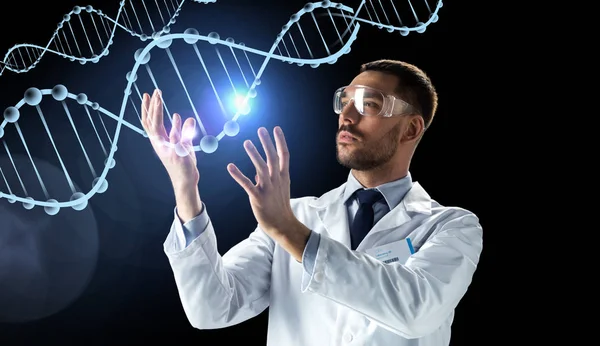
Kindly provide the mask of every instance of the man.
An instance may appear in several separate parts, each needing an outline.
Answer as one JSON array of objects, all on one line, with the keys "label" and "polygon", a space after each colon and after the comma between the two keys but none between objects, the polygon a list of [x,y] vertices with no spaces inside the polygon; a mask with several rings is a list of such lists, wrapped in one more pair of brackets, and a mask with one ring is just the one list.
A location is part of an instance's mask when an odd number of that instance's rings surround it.
[{"label": "man", "polygon": [[[190,133],[195,124],[192,117],[183,124],[177,113],[169,136],[164,128],[160,92],[144,96],[142,121],[155,149],[168,172],[174,188],[176,200],[175,219],[163,247],[172,267],[184,310],[192,326],[199,329],[215,329],[234,325],[257,315],[269,307],[268,346],[315,345],[448,345],[455,308],[468,289],[482,250],[482,229],[476,216],[467,210],[438,205],[410,175],[409,166],[414,150],[433,117],[437,106],[437,95],[428,77],[415,66],[399,61],[382,60],[365,64],[352,82],[335,93],[334,110],[338,113],[337,156],[340,163],[351,169],[347,182],[319,197],[290,198],[289,156],[283,133],[279,127],[274,129],[275,146],[264,127],[257,132],[267,157],[265,161],[250,140],[243,144],[256,168],[256,183],[245,177],[233,163],[228,166],[229,173],[247,191],[258,226],[251,235],[222,256],[218,253],[216,235],[198,191],[199,176],[194,155],[179,155],[171,148],[176,144],[191,152]],[[381,261],[378,256],[394,252],[399,256]]]}]

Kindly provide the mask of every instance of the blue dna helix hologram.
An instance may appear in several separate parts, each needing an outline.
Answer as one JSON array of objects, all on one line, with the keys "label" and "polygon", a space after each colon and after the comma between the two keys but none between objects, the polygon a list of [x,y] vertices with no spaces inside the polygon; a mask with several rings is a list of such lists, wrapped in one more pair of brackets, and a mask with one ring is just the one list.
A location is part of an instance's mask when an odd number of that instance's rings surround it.
[{"label": "blue dna helix hologram", "polygon": [[[64,15],[46,46],[25,43],[15,45],[8,50],[0,64],[0,76],[7,70],[17,73],[25,73],[35,67],[46,53],[51,53],[84,64],[88,62],[97,63],[101,57],[109,54],[109,47],[112,43],[117,27],[144,41],[169,33],[186,0],[137,0],[134,5],[134,0],[122,0],[115,19],[96,9],[91,6],[76,6],[68,13]],[[426,0],[421,0],[427,7],[430,12],[430,16],[425,22],[419,21],[411,0],[403,0],[409,5],[411,14],[418,21],[417,25],[410,27],[404,24],[394,3],[404,1],[384,0],[363,0],[356,12],[357,16],[363,8],[368,18],[358,18],[354,16],[351,20],[367,23],[392,32],[398,31],[405,36],[411,31],[424,32],[428,24],[438,21],[438,11],[443,5],[442,1],[437,1],[437,5],[432,10]],[[193,2],[207,4],[216,2],[216,0],[193,0]],[[80,47],[78,42],[80,36],[86,38]],[[398,19],[398,24],[392,23],[394,19]],[[94,42],[97,35],[98,42]],[[337,17],[341,14],[332,14]],[[384,3],[390,8],[386,9]],[[98,22],[94,19],[96,15]]]},{"label": "blue dna helix hologram", "polygon": [[[101,57],[109,54],[109,46],[112,45],[117,27],[144,41],[169,33],[186,0],[123,0],[119,2],[119,7],[115,19],[89,5],[85,6],[76,6],[68,13],[64,15],[47,44],[43,46],[28,43],[15,45],[8,50],[0,64],[0,77],[6,70],[16,73],[26,73],[35,67],[46,53],[55,54],[64,58],[84,64],[88,62],[97,63]],[[216,0],[192,0],[193,2],[207,4],[216,2]]]},{"label": "blue dna helix hologram", "polygon": [[[421,20],[413,9],[414,23],[407,26],[407,20],[401,21],[395,3],[389,0],[393,11],[372,21],[358,17],[359,13],[347,6],[329,1],[307,3],[301,10],[291,16],[268,51],[249,47],[231,38],[222,39],[215,31],[203,36],[195,29],[188,29],[183,32],[156,36],[143,48],[138,49],[133,55],[135,65],[126,75],[126,85],[119,112],[114,113],[92,100],[84,93],[71,93],[64,85],[59,84],[50,89],[28,88],[20,102],[4,110],[4,119],[0,125],[0,140],[12,163],[12,168],[20,183],[24,195],[20,198],[7,180],[7,167],[0,167],[0,174],[7,188],[7,193],[0,191],[0,198],[6,198],[10,203],[21,202],[27,210],[41,205],[47,214],[54,215],[62,208],[84,209],[91,197],[108,189],[107,175],[109,170],[115,167],[115,155],[122,125],[147,138],[140,122],[141,116],[137,105],[141,105],[142,90],[161,89],[166,121],[172,122],[170,108],[177,109],[179,114],[184,114],[181,109],[187,109],[187,114],[195,117],[200,139],[193,147],[194,151],[212,153],[217,150],[219,141],[226,136],[233,137],[239,133],[238,118],[251,112],[251,100],[257,96],[257,89],[268,63],[272,60],[316,68],[323,64],[334,64],[341,56],[350,52],[352,43],[356,40],[360,27],[360,22],[367,23],[390,32],[398,31],[402,36],[411,31],[423,32],[427,25],[437,21],[442,2],[438,0],[435,7],[423,6],[427,19]],[[43,180],[37,170],[19,121],[29,109],[34,109],[41,121],[70,187],[70,197],[60,201],[48,193]],[[87,163],[92,177],[91,189],[87,192],[78,191],[73,183],[63,156],[57,145],[43,110],[45,99],[54,103],[59,102],[66,115]],[[190,73],[180,71],[187,66],[176,63],[177,43],[194,52],[183,56],[196,56],[200,65],[194,65],[193,72],[202,74],[206,79],[207,88],[214,97],[216,110],[220,110],[225,121],[218,134],[209,134],[200,116],[194,101],[198,98],[184,80]],[[33,198],[19,176],[19,169],[15,166],[7,140],[7,131],[13,128],[21,141],[44,194],[44,198]],[[102,168],[99,173],[92,162],[91,145],[84,145],[79,133],[81,126],[75,123],[87,118],[97,138],[102,152]],[[171,78],[182,87],[181,91],[172,91],[174,87],[163,88],[159,86],[159,74],[168,63],[172,66]],[[173,108],[168,92],[172,95],[185,95],[185,106],[178,104]],[[239,102],[234,110],[228,110],[224,101],[232,93]],[[364,5],[373,1],[362,1],[359,8],[373,17],[378,13]],[[69,103],[76,103],[83,115],[78,117],[72,115],[76,110],[69,107]],[[109,131],[104,118],[114,119],[114,130]],[[219,80],[233,89],[226,91],[218,88]],[[223,77],[219,79],[214,77],[220,64]],[[397,15],[398,21],[392,25],[389,13]],[[175,144],[174,148],[179,155],[188,154]],[[226,47],[230,55],[221,54],[219,47]],[[258,69],[254,67],[251,58],[260,60]],[[195,74],[191,78],[194,85],[201,83]],[[156,70],[149,67],[155,60],[160,67]],[[407,1],[410,10],[414,8],[411,2]],[[208,63],[212,56],[214,65]],[[317,18],[326,22],[320,24]],[[385,0],[377,0],[381,5]],[[174,146],[166,141],[167,146]],[[214,50],[215,54],[207,55]]]}]

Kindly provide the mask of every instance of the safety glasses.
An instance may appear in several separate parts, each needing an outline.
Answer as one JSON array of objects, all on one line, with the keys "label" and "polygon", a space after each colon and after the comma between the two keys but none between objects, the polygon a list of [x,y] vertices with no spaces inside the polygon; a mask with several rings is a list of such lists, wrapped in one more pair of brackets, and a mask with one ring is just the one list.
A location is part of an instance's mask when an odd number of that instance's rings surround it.
[{"label": "safety glasses", "polygon": [[334,112],[339,115],[351,101],[358,112],[364,116],[375,116],[390,117],[394,115],[405,115],[415,113],[415,108],[403,100],[391,95],[387,95],[376,89],[361,85],[351,85],[338,88],[334,95]]}]

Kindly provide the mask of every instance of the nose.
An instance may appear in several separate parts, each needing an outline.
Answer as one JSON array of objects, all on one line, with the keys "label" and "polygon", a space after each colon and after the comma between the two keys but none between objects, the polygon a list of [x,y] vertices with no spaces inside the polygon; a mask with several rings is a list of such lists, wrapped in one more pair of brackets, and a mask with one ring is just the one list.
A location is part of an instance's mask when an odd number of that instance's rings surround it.
[{"label": "nose", "polygon": [[350,100],[347,105],[343,108],[339,118],[340,122],[340,124],[357,124],[361,116],[354,105],[354,100]]}]

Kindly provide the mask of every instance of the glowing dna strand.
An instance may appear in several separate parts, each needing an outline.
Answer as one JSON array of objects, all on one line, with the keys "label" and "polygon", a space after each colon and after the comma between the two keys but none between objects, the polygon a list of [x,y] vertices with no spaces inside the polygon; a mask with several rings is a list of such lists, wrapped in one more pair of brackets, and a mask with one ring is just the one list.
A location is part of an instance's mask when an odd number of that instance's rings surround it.
[{"label": "glowing dna strand", "polygon": [[[362,0],[352,20],[355,21],[367,23],[390,32],[398,31],[402,36],[406,36],[412,31],[423,33],[429,24],[437,22],[439,18],[438,13],[443,6],[442,0],[435,1],[436,5],[432,7],[427,0],[423,1],[403,0],[405,1],[383,0]],[[358,17],[362,9],[366,12],[368,19]],[[402,19],[405,13],[409,13],[408,18]],[[423,8],[419,9],[418,5],[422,5]],[[427,17],[427,19],[423,21],[423,17]],[[420,15],[424,13],[428,16]],[[335,14],[335,16],[340,16],[340,14]],[[400,13],[404,14],[401,17]]]},{"label": "glowing dna strand", "polygon": [[[239,132],[238,118],[249,113],[264,71],[271,59],[314,68],[322,64],[334,64],[342,54],[348,54],[360,28],[360,21],[366,22],[391,32],[422,32],[427,25],[437,20],[437,13],[442,4],[438,2],[433,12],[428,5],[423,5],[421,11],[428,17],[426,21],[415,15],[414,23],[409,26],[406,20],[400,21],[394,27],[379,20],[373,22],[360,19],[351,7],[328,1],[307,4],[289,19],[268,51],[251,48],[231,38],[223,40],[214,32],[201,36],[196,29],[187,29],[184,33],[170,34],[156,37],[145,48],[137,50],[134,55],[135,64],[126,77],[126,86],[118,115],[111,112],[83,94],[70,93],[64,85],[58,85],[51,89],[30,88],[26,91],[23,99],[4,111],[4,120],[0,125],[0,140],[12,163],[12,167],[20,183],[25,197],[18,197],[8,182],[6,168],[0,167],[0,174],[6,185],[8,193],[0,192],[0,198],[6,198],[11,204],[19,200],[27,210],[40,205],[50,215],[57,214],[60,208],[70,207],[76,210],[85,208],[90,198],[97,193],[104,193],[108,187],[106,177],[109,170],[115,166],[114,157],[122,125],[141,135],[146,136],[140,124],[141,90],[150,91],[156,88],[163,90],[162,98],[165,111],[171,121],[169,108],[176,109],[179,114],[195,117],[200,140],[194,143],[194,150],[209,153],[217,151],[219,140],[226,136],[235,137]],[[34,108],[41,121],[70,187],[69,196],[62,198],[50,196],[37,170],[19,122],[23,112]],[[86,160],[93,180],[91,189],[86,193],[77,191],[42,110],[44,96],[53,96],[45,99],[54,104],[58,101],[68,120]],[[7,124],[13,124],[17,135],[24,147],[44,193],[45,200],[33,199],[19,176],[19,169],[15,166],[8,144]],[[201,101],[204,113],[215,114],[221,112],[225,121],[223,125],[210,130],[200,117],[197,105],[202,90],[190,88],[190,84],[197,86],[203,78],[206,83],[206,90],[213,102],[214,110],[208,110],[207,102]],[[76,121],[88,123],[96,135],[101,151],[95,151],[102,158],[95,161],[90,152],[93,143],[84,145],[79,133],[85,124]],[[191,56],[197,59],[192,68],[182,73],[182,69],[191,66],[191,62],[175,63]],[[67,105],[74,102],[79,106],[81,117],[73,116],[76,111]],[[228,97],[233,98],[238,102],[234,109],[226,106]],[[108,130],[104,117],[113,119],[114,129]],[[174,73],[160,75],[164,68],[170,65]],[[102,161],[101,173],[93,166],[92,162]],[[179,155],[187,154],[177,144],[174,148]],[[367,12],[367,2],[363,0],[359,8]],[[229,54],[222,54],[218,47],[226,47]],[[177,53],[190,48],[193,54]],[[260,63],[253,63],[251,59],[259,59]],[[154,63],[159,67],[154,69],[149,66]],[[318,18],[324,21],[319,24]]]},{"label": "glowing dna strand", "polygon": [[[7,70],[17,73],[25,73],[35,67],[46,53],[56,54],[72,61],[78,61],[82,64],[89,62],[97,63],[101,57],[109,54],[109,47],[112,43],[117,27],[144,41],[170,32],[170,28],[176,21],[185,0],[122,0],[115,20],[91,6],[75,6],[69,13],[65,14],[48,43],[44,47],[32,44],[18,44],[9,49],[1,63],[0,76]],[[216,2],[216,0],[193,0],[194,2],[207,4]]]}]

